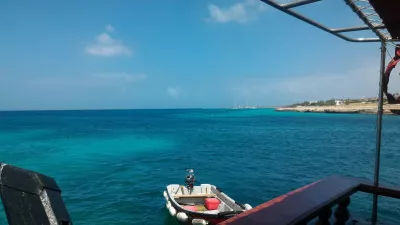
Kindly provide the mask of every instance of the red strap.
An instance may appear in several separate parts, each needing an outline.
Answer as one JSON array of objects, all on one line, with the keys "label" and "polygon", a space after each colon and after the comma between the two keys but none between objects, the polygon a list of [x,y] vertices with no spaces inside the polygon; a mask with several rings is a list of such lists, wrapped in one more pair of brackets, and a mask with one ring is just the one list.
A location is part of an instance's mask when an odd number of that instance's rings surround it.
[{"label": "red strap", "polygon": [[391,60],[388,65],[385,72],[385,75],[389,76],[391,72],[396,66],[398,63],[399,61],[400,63],[400,58],[396,60],[395,59]]},{"label": "red strap", "polygon": [[384,80],[382,88],[388,100],[389,104],[399,104],[400,102],[400,96],[396,99],[393,95],[387,92],[388,88],[388,85],[391,72],[396,66],[400,61],[400,47],[398,44],[395,49],[395,54],[394,58],[390,61],[386,68],[384,75]]},{"label": "red strap", "polygon": [[[398,104],[396,103],[400,101],[400,99],[395,99],[393,95],[387,92],[388,90],[388,85],[391,72],[396,66],[400,61],[400,58],[396,57],[389,62],[389,63],[386,68],[384,76],[383,91],[386,94],[389,104]],[[397,51],[395,52],[397,53]],[[395,55],[397,56],[397,54]]]},{"label": "red strap", "polygon": [[400,63],[400,58],[398,59],[392,59],[387,66],[385,72],[385,81],[384,92],[387,92],[387,86],[389,82],[389,79],[391,71],[395,68],[398,63],[399,61]]}]

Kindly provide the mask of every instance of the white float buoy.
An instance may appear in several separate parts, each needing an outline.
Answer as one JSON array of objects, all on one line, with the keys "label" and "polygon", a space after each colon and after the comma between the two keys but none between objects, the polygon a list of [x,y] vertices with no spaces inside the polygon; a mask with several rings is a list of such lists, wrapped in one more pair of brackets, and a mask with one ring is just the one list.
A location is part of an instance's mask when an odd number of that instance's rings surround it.
[{"label": "white float buoy", "polygon": [[171,205],[170,201],[167,201],[166,206],[167,210],[168,209],[172,206]]},{"label": "white float buoy", "polygon": [[164,190],[163,195],[166,200],[167,201],[168,201],[168,197],[166,191],[165,192]]},{"label": "white float buoy", "polygon": [[178,212],[176,215],[176,217],[179,222],[186,223],[188,221],[188,217],[186,213],[182,212]]},{"label": "white float buoy", "polygon": [[169,209],[169,212],[172,217],[174,217],[176,215],[176,211],[174,207],[171,206]]},{"label": "white float buoy", "polygon": [[248,210],[253,209],[251,208],[253,207],[248,204],[244,204],[245,209]]},{"label": "white float buoy", "polygon": [[206,220],[202,219],[193,219],[192,222],[193,225],[207,225],[208,223]]}]

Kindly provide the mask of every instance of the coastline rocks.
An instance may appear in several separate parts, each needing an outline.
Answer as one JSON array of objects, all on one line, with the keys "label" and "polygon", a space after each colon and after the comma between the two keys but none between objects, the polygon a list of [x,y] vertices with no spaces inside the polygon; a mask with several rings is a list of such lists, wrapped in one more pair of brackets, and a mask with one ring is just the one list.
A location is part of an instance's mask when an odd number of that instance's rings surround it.
[{"label": "coastline rocks", "polygon": [[[376,114],[377,112],[377,106],[299,106],[295,107],[287,107],[275,108],[275,111],[286,112],[290,111],[297,112],[302,112],[323,113],[342,113],[346,114],[350,113],[353,114],[357,113],[362,114]],[[400,105],[384,105],[384,107],[383,114],[390,115],[400,115]]]}]

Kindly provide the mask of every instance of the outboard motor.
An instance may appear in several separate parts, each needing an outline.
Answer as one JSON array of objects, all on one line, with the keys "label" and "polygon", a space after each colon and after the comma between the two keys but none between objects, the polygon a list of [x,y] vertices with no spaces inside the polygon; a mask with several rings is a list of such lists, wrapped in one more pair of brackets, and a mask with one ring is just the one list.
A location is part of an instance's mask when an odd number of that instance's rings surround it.
[{"label": "outboard motor", "polygon": [[195,182],[195,178],[193,169],[189,169],[187,170],[188,174],[185,179],[186,186],[188,190],[193,190],[194,182]]}]

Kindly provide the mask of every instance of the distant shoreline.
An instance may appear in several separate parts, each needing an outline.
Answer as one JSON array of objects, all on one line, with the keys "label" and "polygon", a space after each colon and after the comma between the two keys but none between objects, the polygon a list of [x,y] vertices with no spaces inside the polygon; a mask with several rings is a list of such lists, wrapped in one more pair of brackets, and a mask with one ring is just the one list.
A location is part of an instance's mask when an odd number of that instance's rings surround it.
[{"label": "distant shoreline", "polygon": [[[323,113],[352,114],[377,114],[377,104],[365,104],[363,105],[352,105],[330,106],[307,106],[285,107],[279,107],[275,108],[275,111],[282,112],[288,111],[299,112]],[[388,115],[400,115],[400,104],[394,105],[384,104],[383,109],[383,114]]]}]

